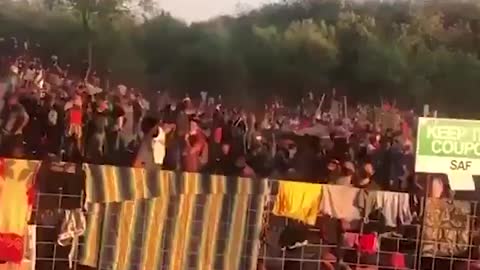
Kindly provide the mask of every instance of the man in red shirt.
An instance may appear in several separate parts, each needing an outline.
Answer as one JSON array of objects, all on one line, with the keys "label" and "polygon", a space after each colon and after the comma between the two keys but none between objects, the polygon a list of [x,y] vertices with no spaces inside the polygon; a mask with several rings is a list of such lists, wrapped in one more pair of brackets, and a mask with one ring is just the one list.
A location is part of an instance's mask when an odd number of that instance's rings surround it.
[{"label": "man in red shirt", "polygon": [[[80,95],[76,94],[65,106],[66,115],[67,121],[67,135],[72,142],[79,154],[83,153],[82,152],[82,147],[81,140],[82,142],[83,116],[82,99]],[[73,149],[70,149],[69,154],[72,154]]]}]

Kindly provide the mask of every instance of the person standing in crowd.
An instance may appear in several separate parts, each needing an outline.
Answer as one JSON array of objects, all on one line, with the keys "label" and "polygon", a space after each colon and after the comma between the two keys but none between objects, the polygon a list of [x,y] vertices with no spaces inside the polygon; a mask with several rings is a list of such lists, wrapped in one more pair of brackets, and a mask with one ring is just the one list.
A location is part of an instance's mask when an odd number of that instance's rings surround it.
[{"label": "person standing in crowd", "polygon": [[35,157],[40,150],[41,152],[42,136],[41,137],[43,125],[41,124],[45,122],[43,118],[46,116],[42,113],[42,109],[40,93],[35,89],[33,88],[28,90],[26,96],[25,94],[20,96],[19,101],[25,109],[30,121],[24,129],[23,135],[23,139],[26,151],[30,153]]},{"label": "person standing in crowd", "polygon": [[123,123],[123,119],[125,115],[122,104],[121,100],[123,95],[116,95],[112,97],[111,123],[111,127],[109,139],[109,145],[108,149],[110,149],[110,154],[109,158],[116,163],[119,159],[118,154],[118,144],[120,133],[121,128]]},{"label": "person standing in crowd", "polygon": [[374,155],[375,165],[376,176],[379,182],[383,189],[389,189],[394,185],[393,180],[394,181],[392,172],[393,168],[393,159],[394,161],[392,150],[392,141],[388,137],[380,139],[380,146],[378,150]]},{"label": "person standing in crowd", "polygon": [[168,143],[171,138],[170,134],[172,133],[173,129],[173,125],[165,122],[161,122],[157,124],[158,120],[149,118],[148,118],[143,121],[143,126],[142,130],[145,135],[142,140],[134,162],[134,167],[141,167],[149,169],[156,168],[163,168],[166,161],[167,155],[167,149]]},{"label": "person standing in crowd", "polygon": [[175,114],[176,113],[175,119],[176,129],[176,137],[174,142],[172,146],[172,149],[175,161],[174,169],[178,170],[183,169],[182,164],[183,164],[182,160],[183,158],[182,156],[185,150],[186,146],[186,141],[185,139],[190,129],[189,118],[186,111],[186,103],[187,102],[183,101],[176,106]]},{"label": "person standing in crowd", "polygon": [[236,170],[235,169],[235,157],[232,152],[231,149],[231,144],[225,140],[220,144],[220,153],[215,159],[211,161],[211,167],[209,172],[213,174],[226,175],[234,175]]},{"label": "person standing in crowd", "polygon": [[353,182],[354,176],[356,171],[355,166],[352,161],[348,161],[344,162],[342,167],[341,170],[342,174],[341,175],[336,181],[334,184],[341,185],[350,186],[354,184]]},{"label": "person standing in crowd", "polygon": [[126,153],[132,150],[136,132],[135,128],[134,115],[134,109],[132,97],[129,96],[121,100],[123,102],[121,104],[124,115],[120,118],[121,120],[119,124],[119,134],[117,142],[116,148],[115,148],[118,153]]},{"label": "person standing in crowd", "polygon": [[235,117],[232,126],[232,130],[231,128],[233,135],[234,143],[233,147],[235,152],[237,151],[241,152],[245,154],[247,152],[246,145],[246,138],[247,128],[246,117],[247,119],[246,113],[242,110],[235,112]]},{"label": "person standing in crowd", "polygon": [[408,141],[403,145],[402,154],[402,159],[401,163],[403,175],[401,177],[401,185],[400,183],[401,190],[405,190],[409,189],[412,185],[413,183],[409,180],[414,176],[415,168],[415,155],[413,151],[412,146],[410,141]]},{"label": "person standing in crowd", "polygon": [[176,119],[176,128],[177,136],[181,138],[184,138],[187,133],[188,133],[191,127],[189,123],[189,117],[187,113],[187,102],[185,99],[183,102],[179,103],[175,110],[177,114]]},{"label": "person standing in crowd", "polygon": [[[70,159],[77,160],[82,154],[82,147],[83,125],[83,102],[80,94],[76,93],[70,101],[65,104],[65,108],[67,121],[67,129],[68,149],[67,154]],[[82,87],[80,85],[80,90]]]},{"label": "person standing in crowd", "polygon": [[19,103],[17,95],[13,95],[8,98],[8,103],[4,115],[5,118],[2,119],[2,148],[3,152],[7,154],[11,154],[15,148],[20,147],[23,143],[23,132],[29,121],[29,116],[25,109],[23,105]]},{"label": "person standing in crowd", "polygon": [[137,95],[133,95],[133,109],[134,131],[134,139],[135,143],[137,143],[141,141],[143,134],[143,132],[141,128],[141,124],[145,115],[147,109],[147,105],[141,94],[135,94]]},{"label": "person standing in crowd", "polygon": [[36,76],[36,72],[35,65],[34,63],[30,63],[23,76],[23,86],[26,88],[30,88]]},{"label": "person standing in crowd", "polygon": [[375,174],[373,165],[369,162],[365,162],[360,168],[359,173],[358,171],[358,176],[355,180],[354,185],[355,187],[370,190],[380,190],[381,188],[375,181],[373,178],[374,172]]},{"label": "person standing in crowd", "polygon": [[340,161],[336,159],[330,159],[332,160],[328,161],[326,168],[326,175],[325,173],[326,178],[326,182],[330,184],[337,183],[338,180],[341,176],[341,170]]},{"label": "person standing in crowd", "polygon": [[185,147],[183,153],[183,170],[190,172],[199,172],[205,166],[208,161],[208,147],[206,139],[197,122],[191,119],[189,132],[185,136]]},{"label": "person standing in crowd", "polygon": [[211,132],[210,140],[208,141],[209,147],[209,170],[215,170],[216,165],[215,163],[220,160],[221,155],[222,157],[221,144],[223,135],[224,121],[223,116],[220,112],[216,110],[212,115],[212,119]]},{"label": "person standing in crowd", "polygon": [[62,116],[60,113],[60,111],[56,105],[56,100],[55,96],[49,95],[45,99],[44,103],[42,107],[42,118],[44,121],[43,125],[44,127],[44,132],[43,137],[46,147],[47,152],[56,155],[60,153],[61,138],[63,132],[61,124],[62,124]]},{"label": "person standing in crowd", "polygon": [[51,62],[49,67],[48,68],[48,72],[49,76],[48,81],[55,87],[61,87],[63,82],[64,72],[60,66],[58,61],[58,57],[54,55],[52,56],[51,57]]},{"label": "person standing in crowd", "polygon": [[104,157],[107,137],[107,133],[109,121],[109,116],[108,105],[106,101],[102,98],[99,97],[94,105],[93,111],[91,117],[91,127],[90,138],[88,138],[87,154],[87,158],[95,163],[99,163],[102,162]]}]

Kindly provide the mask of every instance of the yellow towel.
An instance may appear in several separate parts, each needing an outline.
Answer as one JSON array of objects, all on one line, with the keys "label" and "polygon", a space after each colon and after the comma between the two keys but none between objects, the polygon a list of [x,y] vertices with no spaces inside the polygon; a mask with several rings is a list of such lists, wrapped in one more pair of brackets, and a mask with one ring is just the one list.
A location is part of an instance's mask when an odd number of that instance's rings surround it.
[{"label": "yellow towel", "polygon": [[279,216],[283,216],[301,221],[307,224],[314,225],[318,214],[322,192],[322,185],[318,184],[284,181],[280,181],[279,190],[273,210],[273,214]]}]

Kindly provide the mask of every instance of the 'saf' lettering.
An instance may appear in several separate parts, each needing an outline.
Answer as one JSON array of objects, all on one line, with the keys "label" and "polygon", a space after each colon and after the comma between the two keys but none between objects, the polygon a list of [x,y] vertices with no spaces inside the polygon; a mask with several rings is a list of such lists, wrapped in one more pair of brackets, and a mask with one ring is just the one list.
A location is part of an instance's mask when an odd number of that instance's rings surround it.
[{"label": "'saf' lettering", "polygon": [[466,171],[470,169],[472,165],[472,162],[470,161],[465,161],[451,160],[450,165],[450,169],[453,170],[462,170]]}]

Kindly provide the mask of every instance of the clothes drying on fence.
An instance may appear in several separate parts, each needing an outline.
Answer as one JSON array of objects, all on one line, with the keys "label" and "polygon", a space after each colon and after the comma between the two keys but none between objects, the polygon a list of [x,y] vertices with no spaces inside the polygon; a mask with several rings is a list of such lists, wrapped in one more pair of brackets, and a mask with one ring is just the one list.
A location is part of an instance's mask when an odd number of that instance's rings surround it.
[{"label": "clothes drying on fence", "polygon": [[406,269],[406,263],[405,254],[397,252],[395,252],[391,254],[390,264],[395,268],[393,269]]},{"label": "clothes drying on fence", "polygon": [[357,244],[359,252],[365,253],[368,254],[373,254],[377,252],[378,248],[378,237],[376,233],[370,233],[368,234],[360,234],[358,237],[358,242]]},{"label": "clothes drying on fence", "polygon": [[391,227],[396,227],[399,220],[400,224],[409,224],[412,222],[413,218],[410,207],[410,198],[408,193],[403,193],[383,191],[362,191],[359,195],[357,203],[359,207],[364,209],[364,216],[368,222],[368,217],[373,211],[380,210],[384,218],[385,225]]},{"label": "clothes drying on fence", "polygon": [[309,234],[309,230],[307,226],[301,223],[297,224],[294,220],[286,226],[283,230],[279,236],[278,243],[283,250],[290,250],[298,248],[306,245],[309,243],[308,238]]},{"label": "clothes drying on fence", "polygon": [[157,269],[180,270],[184,269],[213,270],[227,269],[232,270],[255,269],[260,242],[259,237],[261,231],[264,202],[265,196],[239,194],[235,195],[213,194],[186,194],[174,196],[166,196],[143,200],[126,201],[119,203],[95,204],[92,209],[96,214],[87,216],[87,229],[85,233],[84,249],[81,253],[80,264],[95,267],[98,263],[102,269],[122,270],[137,269]]},{"label": "clothes drying on fence", "polygon": [[354,248],[358,241],[358,233],[349,232],[345,232],[343,235],[343,241],[342,245],[349,248]]},{"label": "clothes drying on fence", "polygon": [[80,255],[79,263],[87,266],[96,267],[98,263],[98,258],[101,247],[102,241],[103,218],[105,213],[105,204],[95,203],[97,204],[88,204],[88,209],[86,213],[86,227],[82,244],[80,251],[81,257]]},{"label": "clothes drying on fence", "polygon": [[83,214],[82,209],[77,209],[73,210],[65,210],[65,214],[60,228],[60,232],[57,241],[60,246],[71,246],[71,248],[68,257],[70,270],[73,266],[73,261],[79,241],[79,237],[82,236],[85,230],[86,224],[84,213]]},{"label": "clothes drying on fence", "polygon": [[279,185],[279,189],[273,209],[272,213],[278,216],[282,216],[294,219],[311,225],[315,224],[319,211],[320,201],[322,193],[322,185],[318,184],[286,181],[280,181]]},{"label": "clothes drying on fence", "polygon": [[144,199],[177,194],[266,194],[269,189],[269,181],[266,179],[255,179],[255,180],[237,177],[230,177],[215,175],[170,171],[151,169],[110,166],[106,165],[98,165],[86,164],[85,169],[86,177],[85,181],[86,191],[86,203],[119,202],[129,200]]},{"label": "clothes drying on fence", "polygon": [[471,206],[469,202],[463,201],[454,201],[432,198],[428,198],[426,204],[424,216],[424,227],[422,237],[422,256],[445,256],[449,257],[463,252],[467,250],[469,244],[470,224],[470,218]]},{"label": "clothes drying on fence", "polygon": [[352,248],[356,247],[358,251],[364,253],[369,254],[373,254],[377,252],[379,248],[379,244],[378,235],[375,233],[362,234],[356,233],[346,232],[343,236],[343,245],[346,247]]},{"label": "clothes drying on fence", "polygon": [[0,160],[0,261],[20,263],[23,259],[25,235],[27,224],[30,217],[31,209],[35,197],[34,186],[34,178],[39,166],[40,162],[36,161],[5,159]]},{"label": "clothes drying on fence", "polygon": [[[36,254],[36,232],[37,226],[35,225],[28,225],[27,228],[25,241],[24,246],[24,253],[23,258],[20,265],[20,269],[23,270],[35,270]],[[0,270],[4,270],[2,269],[0,268]]]},{"label": "clothes drying on fence", "polygon": [[6,263],[0,264],[0,270],[35,270],[36,263],[36,225],[27,225],[25,233],[25,239],[23,248],[24,252],[23,253],[23,257],[20,263]]},{"label": "clothes drying on fence", "polygon": [[322,192],[322,197],[320,205],[320,213],[327,215],[334,218],[343,219],[347,221],[357,220],[360,219],[360,215],[359,210],[355,205],[360,189],[354,188],[349,186],[335,185],[324,185]]}]

